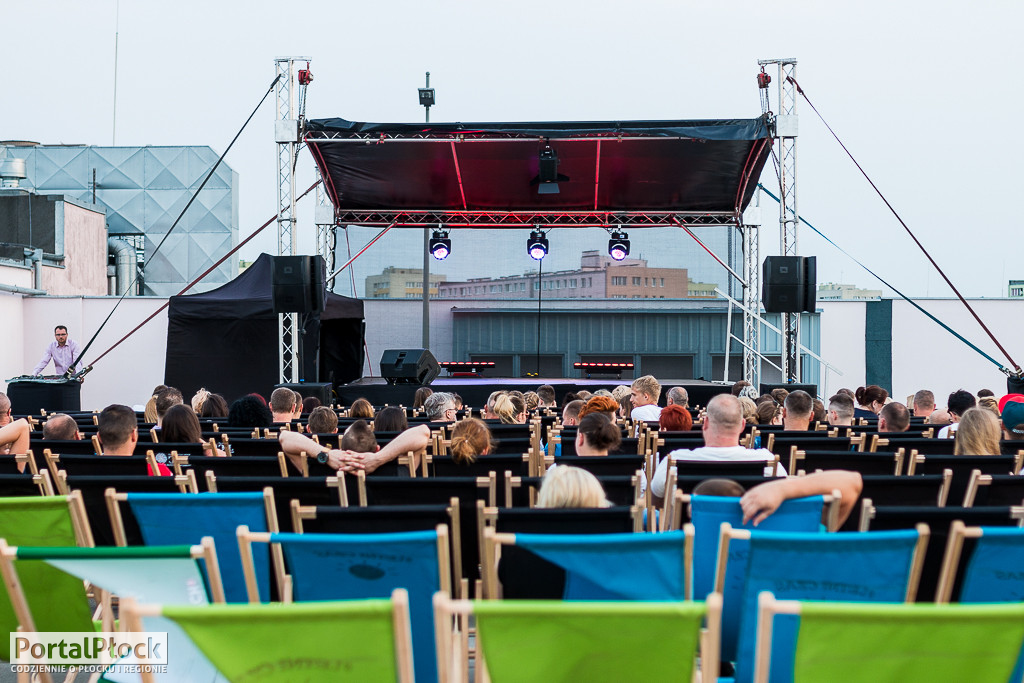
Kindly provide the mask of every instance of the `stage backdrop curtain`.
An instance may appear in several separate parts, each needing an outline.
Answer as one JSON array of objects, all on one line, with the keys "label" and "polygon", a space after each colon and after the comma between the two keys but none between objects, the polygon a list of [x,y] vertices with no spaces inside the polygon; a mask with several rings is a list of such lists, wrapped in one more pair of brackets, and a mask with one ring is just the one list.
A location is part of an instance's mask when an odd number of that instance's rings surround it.
[{"label": "stage backdrop curtain", "polygon": [[[267,397],[279,380],[278,315],[273,312],[271,296],[272,256],[262,253],[255,262],[231,282],[205,293],[171,297],[168,313],[168,332],[164,382],[181,390],[186,399],[201,387],[223,394],[229,402],[254,391]],[[328,293],[324,312],[299,317],[299,327],[305,330],[301,343],[301,379],[308,381],[333,381],[336,385],[358,379],[362,370],[363,301]],[[315,367],[319,357],[319,374]]]}]

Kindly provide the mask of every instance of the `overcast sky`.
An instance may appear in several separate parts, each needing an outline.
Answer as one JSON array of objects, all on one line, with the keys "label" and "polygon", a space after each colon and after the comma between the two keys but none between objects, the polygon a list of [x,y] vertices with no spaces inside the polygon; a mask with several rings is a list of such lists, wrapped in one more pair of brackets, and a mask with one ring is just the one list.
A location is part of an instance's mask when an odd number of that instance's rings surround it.
[{"label": "overcast sky", "polygon": [[[595,120],[756,117],[760,111],[755,79],[758,58],[795,57],[805,91],[956,285],[968,296],[1006,296],[1007,279],[1024,279],[1017,162],[1024,151],[1017,120],[1021,109],[1020,39],[1024,2],[858,2],[847,7],[825,2],[585,2],[553,0],[515,2],[235,2],[181,0],[167,3],[117,0],[3,1],[1,139],[105,145],[112,143],[115,25],[119,31],[116,144],[123,145],[208,145],[221,153],[274,78],[274,56],[309,56],[315,79],[308,96],[308,115],[367,121],[421,121],[416,94],[428,69],[438,96],[433,121]],[[911,296],[948,296],[950,291],[810,110],[800,101],[798,198],[800,215]],[[245,236],[277,211],[272,101],[267,101],[226,159],[240,175],[240,235]],[[819,279],[877,289],[877,281],[805,227],[800,230],[800,253],[817,256]],[[778,252],[777,208],[767,203],[762,255]],[[302,251],[313,248],[313,204],[298,205]],[[266,237],[241,253],[245,259],[277,248],[270,228]],[[309,154],[301,157],[297,185],[305,189],[313,180]],[[770,164],[761,181],[778,193]]]}]

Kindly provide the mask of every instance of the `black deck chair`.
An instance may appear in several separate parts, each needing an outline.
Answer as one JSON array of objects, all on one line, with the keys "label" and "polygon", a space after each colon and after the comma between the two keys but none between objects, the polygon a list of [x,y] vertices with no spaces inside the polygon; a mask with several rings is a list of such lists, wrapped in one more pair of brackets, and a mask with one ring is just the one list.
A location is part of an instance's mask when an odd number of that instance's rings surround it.
[{"label": "black deck chair", "polygon": [[980,506],[1024,505],[1024,477],[1019,475],[1003,474],[984,474],[978,469],[972,471],[964,501],[966,507]]},{"label": "black deck chair", "polygon": [[500,478],[505,471],[511,472],[516,476],[523,476],[529,474],[529,456],[521,454],[488,454],[480,456],[472,463],[459,464],[447,456],[431,456],[427,455],[425,459],[428,476],[448,477],[455,476],[487,476],[489,472],[497,472]]},{"label": "black deck chair", "polygon": [[554,460],[554,464],[573,466],[586,470],[597,476],[632,476],[636,471],[645,469],[646,461],[645,456],[630,454],[623,455],[591,456],[563,455]]},{"label": "black deck chair", "polygon": [[208,470],[219,476],[244,476],[277,477],[288,476],[290,474],[283,455],[279,457],[253,456],[235,456],[229,457],[207,456],[197,456],[179,457],[174,462],[174,468],[176,472],[189,470],[194,471],[197,481],[204,482]]},{"label": "black deck chair", "polygon": [[820,470],[842,469],[860,472],[863,475],[897,475],[902,473],[905,456],[903,452],[874,452],[805,450],[794,449],[784,461],[789,474],[795,474],[801,470],[810,473]]},{"label": "black deck chair", "polygon": [[[862,499],[870,499],[875,506],[900,506],[943,507],[947,504],[948,494],[952,476],[947,470],[944,474],[920,475],[912,477],[889,475],[862,475]],[[840,531],[856,531],[860,525],[861,507],[856,507],[841,527]]]},{"label": "black deck chair", "polygon": [[293,532],[292,501],[305,506],[341,506],[340,483],[338,477],[287,477],[233,476],[218,476],[212,471],[208,471],[204,482],[199,487],[209,492],[243,492],[262,491],[269,487],[273,492],[280,532]]},{"label": "black deck chair", "polygon": [[[524,508],[531,507],[531,496],[534,500],[539,492],[543,477],[516,476],[506,473],[503,484],[503,496],[498,496],[506,508]],[[614,506],[630,506],[637,505],[637,482],[642,473],[638,473],[631,476],[609,475],[596,477],[604,490],[606,499]]]},{"label": "black deck chair", "polygon": [[[81,475],[67,474],[65,481],[68,490],[81,492],[96,545],[117,545],[112,526],[108,506],[105,496],[106,489],[113,489],[120,493],[178,493],[191,490],[186,477],[148,476],[144,475],[126,476],[94,475]],[[127,545],[144,545],[138,524],[127,506],[123,506],[122,513]]]},{"label": "black deck chair", "polygon": [[928,474],[940,474],[948,469],[952,472],[952,482],[948,500],[960,505],[964,499],[972,471],[976,469],[983,474],[1015,474],[1018,464],[1017,457],[999,455],[981,456],[926,455],[919,454],[907,459],[907,475]]}]

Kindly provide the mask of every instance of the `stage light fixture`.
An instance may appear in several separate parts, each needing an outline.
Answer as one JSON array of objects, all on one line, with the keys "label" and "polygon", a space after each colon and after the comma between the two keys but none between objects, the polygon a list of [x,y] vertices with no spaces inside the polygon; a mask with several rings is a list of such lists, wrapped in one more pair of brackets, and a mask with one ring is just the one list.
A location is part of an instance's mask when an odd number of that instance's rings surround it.
[{"label": "stage light fixture", "polygon": [[627,233],[622,231],[613,231],[610,236],[608,247],[608,252],[611,258],[617,261],[621,261],[629,255],[630,251],[630,242]]},{"label": "stage light fixture", "polygon": [[549,243],[543,231],[539,230],[533,230],[530,235],[527,246],[528,254],[535,260],[542,260],[548,254],[549,248]]},{"label": "stage light fixture", "polygon": [[559,160],[556,151],[548,144],[539,152],[538,167],[539,174],[531,180],[531,185],[538,185],[538,194],[556,194],[560,192],[558,183],[569,181],[569,177],[558,173]]},{"label": "stage light fixture", "polygon": [[429,242],[429,251],[436,260],[444,260],[451,254],[451,240],[448,231],[442,230],[434,230],[431,238]]}]

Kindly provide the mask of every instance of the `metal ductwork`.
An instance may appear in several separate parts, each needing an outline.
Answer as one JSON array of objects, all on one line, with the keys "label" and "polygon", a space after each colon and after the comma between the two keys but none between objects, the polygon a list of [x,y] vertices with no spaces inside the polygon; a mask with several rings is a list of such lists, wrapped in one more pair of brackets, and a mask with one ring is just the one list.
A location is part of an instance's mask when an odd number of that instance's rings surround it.
[{"label": "metal ductwork", "polygon": [[137,270],[137,255],[134,246],[125,241],[115,237],[108,237],[108,254],[114,257],[114,277],[115,283],[114,294],[119,296],[124,294],[135,278]]},{"label": "metal ductwork", "polygon": [[10,189],[19,187],[21,180],[26,179],[26,164],[24,159],[20,158],[8,158],[4,159],[0,159],[0,189]]}]

